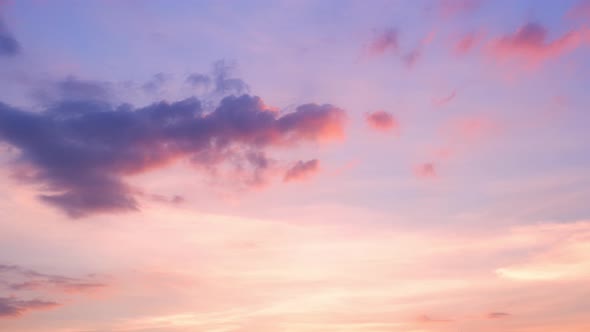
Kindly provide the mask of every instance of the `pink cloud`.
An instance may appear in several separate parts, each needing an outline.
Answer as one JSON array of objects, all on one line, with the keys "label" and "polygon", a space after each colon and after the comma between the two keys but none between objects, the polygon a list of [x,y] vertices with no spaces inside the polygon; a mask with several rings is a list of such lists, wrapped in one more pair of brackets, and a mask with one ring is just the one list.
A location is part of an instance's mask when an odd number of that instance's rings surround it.
[{"label": "pink cloud", "polygon": [[366,115],[365,119],[367,123],[372,129],[383,132],[389,132],[395,130],[399,128],[399,123],[391,113],[381,110],[377,111],[371,112]]},{"label": "pink cloud", "polygon": [[383,55],[385,53],[389,51],[394,53],[398,51],[399,47],[398,42],[398,33],[396,29],[391,28],[383,31],[378,34],[370,44],[368,50],[369,54],[375,56]]},{"label": "pink cloud", "polygon": [[489,319],[501,319],[509,317],[510,315],[509,313],[501,312],[492,312],[490,313],[489,313],[485,316]]},{"label": "pink cloud", "polygon": [[548,31],[545,27],[537,23],[532,22],[526,24],[513,33],[497,38],[490,43],[489,52],[497,61],[504,61],[510,59],[516,59],[521,61],[530,66],[534,66],[551,59],[557,58],[576,49],[589,41],[589,35],[587,29],[579,30],[572,30],[564,34],[557,38],[550,40]]},{"label": "pink cloud", "polygon": [[55,302],[49,301],[45,301],[36,299],[32,300],[21,300],[14,297],[0,297],[0,318],[14,318],[22,316],[30,311],[43,310],[48,310],[60,306],[60,304]]},{"label": "pink cloud", "polygon": [[416,63],[417,62],[421,55],[421,51],[419,49],[415,49],[403,56],[402,59],[407,68],[412,68]]},{"label": "pink cloud", "polygon": [[428,163],[423,163],[418,165],[414,167],[414,172],[417,177],[422,179],[435,178],[437,177],[437,172],[435,164],[432,162],[426,162]]},{"label": "pink cloud", "polygon": [[472,142],[476,141],[489,136],[498,129],[498,124],[487,117],[479,115],[473,115],[456,119],[450,122],[447,128],[449,136],[456,141],[461,142],[467,141]]},{"label": "pink cloud", "polygon": [[590,19],[590,0],[582,0],[575,5],[566,13],[566,17],[570,19],[576,20],[581,19]]},{"label": "pink cloud", "polygon": [[307,161],[298,161],[295,165],[288,169],[284,176],[284,182],[304,180],[308,178],[319,170],[319,160],[315,159]]},{"label": "pink cloud", "polygon": [[472,32],[463,36],[455,43],[454,48],[454,53],[457,55],[464,55],[468,53],[476,47],[476,45],[480,43],[483,38],[482,34],[473,32]]}]

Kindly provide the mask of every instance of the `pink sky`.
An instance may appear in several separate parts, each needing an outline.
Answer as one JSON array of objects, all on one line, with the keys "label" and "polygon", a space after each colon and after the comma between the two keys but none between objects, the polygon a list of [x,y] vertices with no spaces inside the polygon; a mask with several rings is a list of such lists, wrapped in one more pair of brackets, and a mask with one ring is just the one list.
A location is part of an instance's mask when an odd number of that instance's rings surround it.
[{"label": "pink sky", "polygon": [[0,197],[0,331],[21,332],[331,332],[556,332],[590,332],[590,136],[589,132],[590,22],[589,1],[487,0],[352,1],[110,1],[0,1]]}]

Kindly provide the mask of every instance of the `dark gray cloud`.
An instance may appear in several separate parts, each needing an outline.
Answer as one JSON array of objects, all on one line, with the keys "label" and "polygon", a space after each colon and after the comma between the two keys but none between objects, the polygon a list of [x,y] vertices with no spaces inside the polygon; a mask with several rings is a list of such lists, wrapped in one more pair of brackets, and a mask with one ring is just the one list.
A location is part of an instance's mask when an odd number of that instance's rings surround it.
[{"label": "dark gray cloud", "polygon": [[[15,171],[17,178],[24,182],[39,184],[40,200],[64,210],[70,217],[80,217],[99,212],[133,211],[139,209],[138,198],[140,190],[131,187],[124,181],[124,177],[161,167],[184,157],[197,166],[215,167],[222,164],[246,165],[251,171],[249,181],[256,183],[267,167],[264,149],[273,146],[287,146],[306,141],[315,141],[341,136],[345,116],[342,110],[331,105],[304,104],[291,113],[283,114],[267,109],[257,96],[243,95],[225,97],[213,111],[204,111],[198,98],[190,98],[171,103],[161,101],[142,108],[135,108],[129,105],[114,107],[99,99],[89,100],[67,100],[53,104],[42,112],[30,112],[0,103],[0,140],[17,149],[20,153]],[[73,80],[65,85],[68,89],[98,96],[102,91]]]}]

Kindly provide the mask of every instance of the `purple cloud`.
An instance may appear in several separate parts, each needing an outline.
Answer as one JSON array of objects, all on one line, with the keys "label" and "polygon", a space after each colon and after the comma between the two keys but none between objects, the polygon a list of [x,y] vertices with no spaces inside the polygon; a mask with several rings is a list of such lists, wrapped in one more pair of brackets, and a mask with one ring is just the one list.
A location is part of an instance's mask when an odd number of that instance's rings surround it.
[{"label": "purple cloud", "polygon": [[22,300],[12,297],[0,297],[0,318],[13,318],[21,316],[26,313],[30,311],[39,310],[45,310],[54,308],[60,306],[60,304],[52,301],[45,301],[36,299],[32,300]]},{"label": "purple cloud", "polygon": [[267,109],[260,98],[248,95],[224,97],[214,111],[204,111],[198,98],[190,98],[172,103],[162,101],[142,108],[134,108],[128,105],[114,107],[100,100],[61,101],[40,112],[29,112],[0,103],[0,140],[18,149],[20,155],[15,172],[20,180],[44,185],[39,197],[42,201],[61,209],[74,218],[100,212],[133,211],[139,209],[138,192],[125,183],[124,177],[162,167],[182,158],[187,158],[197,165],[215,167],[223,163],[246,164],[256,173],[264,170],[259,159],[251,158],[252,153],[263,154],[264,149],[271,146],[288,146],[304,142],[338,138],[343,135],[344,111],[331,105],[304,104],[298,107],[294,112],[283,114]]},{"label": "purple cloud", "polygon": [[5,28],[3,23],[0,18],[0,57],[10,57],[15,56],[20,53],[21,49],[20,43],[16,40],[12,34]]}]

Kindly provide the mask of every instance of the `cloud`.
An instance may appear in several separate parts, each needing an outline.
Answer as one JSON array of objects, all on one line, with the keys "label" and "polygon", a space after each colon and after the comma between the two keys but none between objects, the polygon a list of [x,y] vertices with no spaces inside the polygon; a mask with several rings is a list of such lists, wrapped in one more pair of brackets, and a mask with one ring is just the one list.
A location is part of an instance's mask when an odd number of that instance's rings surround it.
[{"label": "cloud", "polygon": [[13,57],[17,55],[21,52],[21,48],[20,44],[8,30],[4,25],[1,17],[0,19],[0,57]]},{"label": "cloud", "polygon": [[[100,81],[88,80],[80,79],[74,76],[69,76],[64,79],[51,82],[40,82],[37,87],[33,90],[32,94],[35,99],[42,104],[50,106],[57,101],[65,102],[64,101],[72,102],[69,106],[75,105],[73,102],[80,101],[87,103],[90,101],[94,101],[94,107],[101,106],[112,99],[113,95],[112,83]],[[64,112],[63,108],[61,111]]]},{"label": "cloud", "polygon": [[253,174],[264,169],[259,159],[252,158],[252,153],[262,153],[266,147],[288,147],[307,141],[317,142],[338,139],[344,135],[345,112],[332,105],[303,104],[290,113],[282,114],[265,108],[260,98],[248,95],[224,97],[213,111],[205,112],[199,100],[194,97],[171,103],[161,101],[138,109],[126,104],[114,108],[106,102],[92,101],[65,101],[55,104],[41,112],[29,112],[0,103],[0,140],[21,152],[14,172],[21,181],[43,185],[39,197],[42,201],[61,209],[72,217],[82,217],[93,213],[134,211],[139,209],[138,192],[124,181],[124,177],[163,167],[184,157],[197,166],[216,167],[223,164],[243,164],[251,166]]},{"label": "cloud", "polygon": [[492,313],[488,313],[486,317],[489,319],[499,319],[506,318],[512,315],[508,314],[510,313],[500,312],[490,312]]},{"label": "cloud", "polygon": [[187,76],[185,80],[185,83],[196,89],[212,94],[214,96],[221,97],[231,95],[241,95],[249,92],[249,87],[243,80],[233,77],[237,67],[235,63],[224,60],[218,60],[213,64],[212,69],[209,75],[200,73],[193,73]]},{"label": "cloud", "polygon": [[11,291],[20,291],[41,290],[45,291],[52,290],[70,293],[91,292],[106,287],[106,284],[97,280],[94,277],[76,278],[59,275],[45,274],[30,269],[26,269],[20,266],[14,265],[0,265],[0,283],[5,285],[5,288]]},{"label": "cloud", "polygon": [[396,29],[390,28],[382,31],[378,33],[370,44],[368,50],[369,54],[375,56],[382,55],[389,51],[394,53],[398,51],[399,47],[398,40],[398,33]]},{"label": "cloud", "polygon": [[387,132],[398,129],[399,125],[398,121],[395,118],[391,113],[381,110],[379,111],[370,112],[366,115],[365,120],[370,127],[378,131]]},{"label": "cloud", "polygon": [[429,178],[433,178],[437,177],[437,173],[435,164],[432,162],[426,162],[428,163],[423,163],[416,166],[415,165],[414,171],[415,175],[419,178],[423,178],[424,179]]},{"label": "cloud", "polygon": [[444,97],[440,98],[434,98],[432,102],[433,102],[434,105],[439,107],[442,106],[449,104],[451,101],[455,99],[456,95],[456,90],[453,90],[450,94]]},{"label": "cloud", "polygon": [[449,122],[444,129],[447,135],[457,142],[461,143],[466,142],[470,142],[472,143],[480,141],[485,138],[489,137],[498,131],[500,126],[496,121],[487,116],[481,115],[471,115],[453,119]]},{"label": "cloud", "polygon": [[576,20],[581,19],[590,19],[590,0],[581,0],[576,4],[566,13],[566,17],[570,19]]},{"label": "cloud", "polygon": [[233,78],[232,75],[235,70],[236,66],[234,63],[231,63],[224,60],[220,60],[215,62],[213,66],[213,71],[212,75],[216,93],[222,95],[234,94],[239,95],[249,92],[249,86],[242,80],[237,78]]},{"label": "cloud", "polygon": [[289,169],[287,171],[284,176],[284,182],[303,180],[309,177],[315,173],[319,170],[319,160],[314,159],[307,161],[299,161]]},{"label": "cloud", "polygon": [[416,49],[406,54],[402,57],[402,60],[406,67],[411,68],[416,64],[421,55],[421,51],[418,49]]},{"label": "cloud", "polygon": [[589,34],[587,30],[572,30],[564,34],[557,38],[550,40],[548,31],[545,27],[538,23],[534,22],[530,22],[520,27],[516,32],[494,39],[490,45],[490,54],[498,60],[502,61],[510,59],[516,59],[522,61],[528,65],[537,65],[547,60],[559,57],[572,51],[589,41]]},{"label": "cloud", "polygon": [[21,316],[30,311],[52,309],[61,305],[60,303],[54,301],[34,299],[30,300],[23,300],[20,295],[16,296],[13,294],[25,294],[29,296],[32,292],[37,293],[52,293],[56,292],[64,294],[83,293],[88,293],[96,291],[107,286],[106,284],[98,280],[96,276],[91,275],[81,278],[76,278],[60,275],[46,274],[17,265],[8,265],[0,264],[0,287],[12,294],[10,297],[0,297],[0,318],[13,318]]},{"label": "cloud", "polygon": [[457,55],[464,55],[468,53],[475,48],[477,44],[481,42],[483,35],[478,33],[473,32],[467,34],[463,36],[458,40],[454,46],[454,53]]},{"label": "cloud", "polygon": [[54,308],[61,305],[55,302],[49,301],[45,301],[36,299],[32,300],[20,300],[13,297],[0,297],[0,318],[11,318],[18,317],[30,311],[39,310],[45,310]]},{"label": "cloud", "polygon": [[188,75],[185,82],[195,88],[202,87],[208,89],[210,84],[211,84],[211,78],[207,75],[202,74],[198,73],[195,73]]},{"label": "cloud", "polygon": [[142,85],[141,87],[143,91],[149,94],[154,94],[159,93],[162,88],[167,81],[168,81],[168,77],[166,74],[162,73],[157,73],[147,82]]}]

